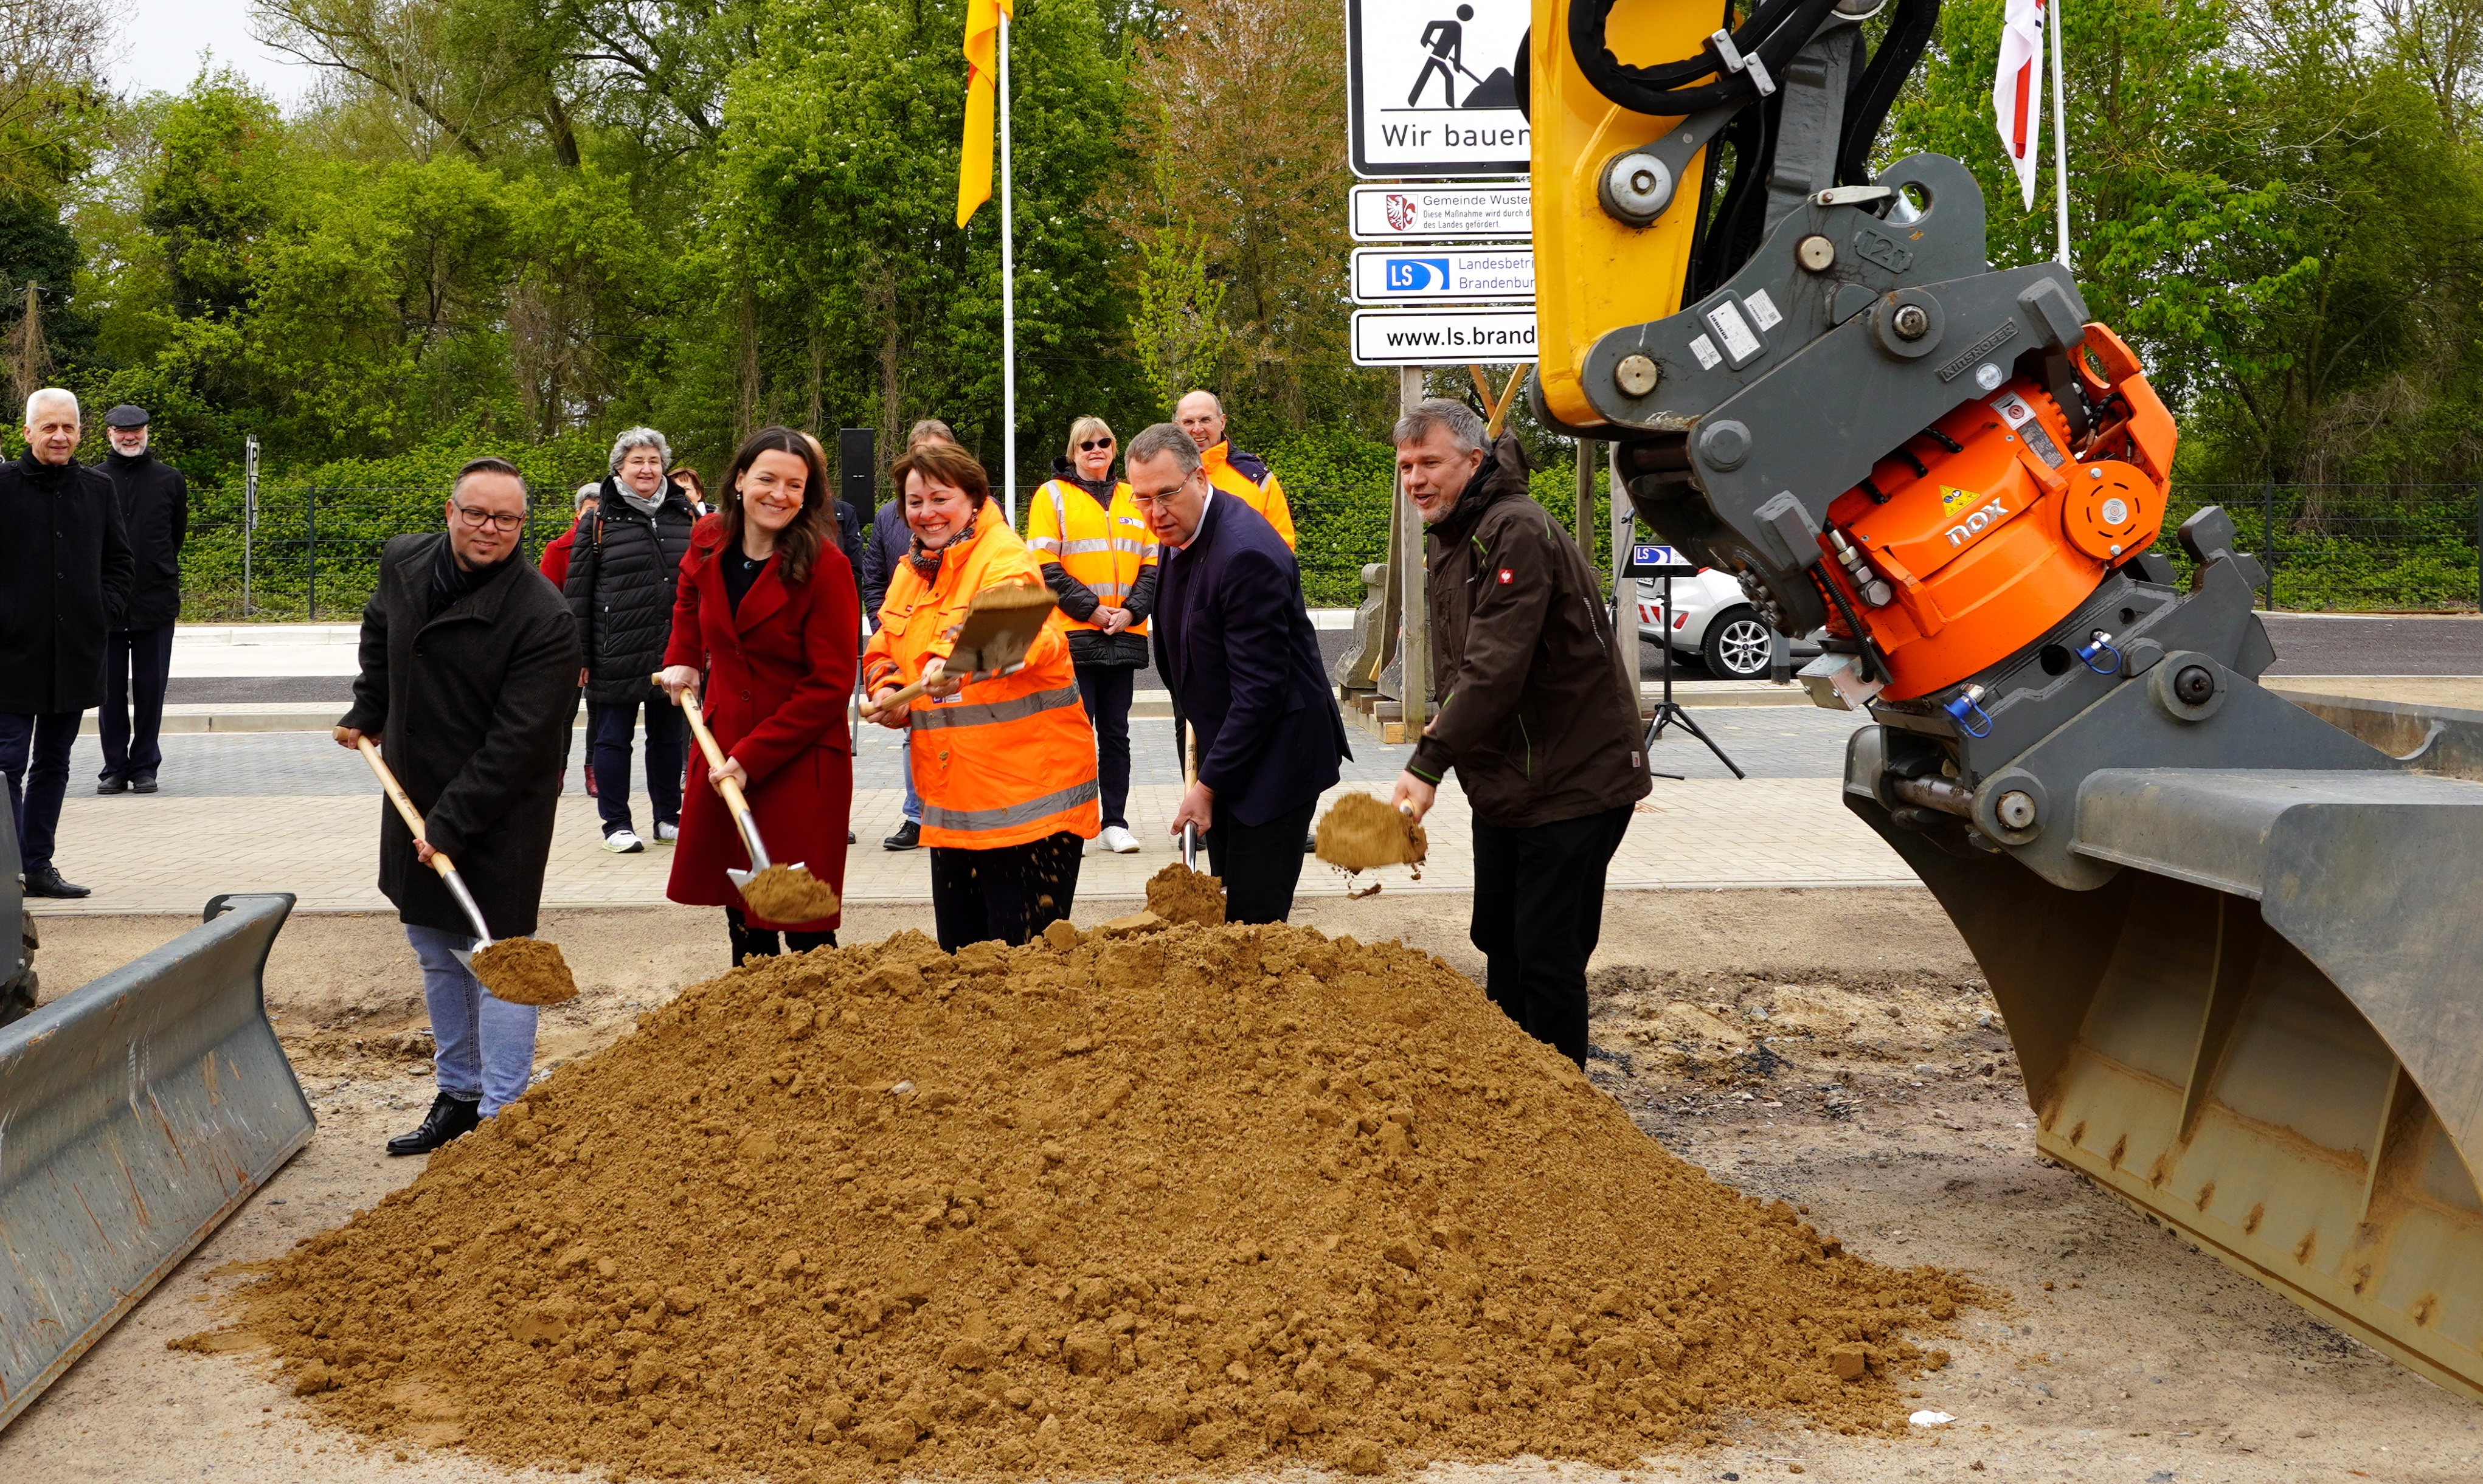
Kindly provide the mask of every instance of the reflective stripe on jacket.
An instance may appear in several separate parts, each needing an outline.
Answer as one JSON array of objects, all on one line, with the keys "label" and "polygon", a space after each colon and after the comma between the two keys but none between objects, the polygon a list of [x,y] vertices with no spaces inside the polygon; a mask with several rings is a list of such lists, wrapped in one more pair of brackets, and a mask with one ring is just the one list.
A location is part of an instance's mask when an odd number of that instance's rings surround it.
[{"label": "reflective stripe on jacket", "polygon": [[[1089,839],[1100,832],[1096,743],[1083,707],[1060,617],[1056,612],[1030,649],[1023,669],[1003,678],[971,681],[946,701],[918,696],[910,714],[909,764],[922,805],[921,840],[929,846],[992,850],[1066,832]],[[996,503],[986,501],[974,532],[945,548],[937,576],[926,581],[909,560],[897,564],[863,663],[871,692],[918,678],[929,658],[946,658],[975,593],[1008,583],[1042,583],[1041,569],[1033,553],[1008,527]]]},{"label": "reflective stripe on jacket", "polygon": [[[1041,562],[1055,562],[1107,606],[1127,607],[1145,570],[1158,562],[1157,544],[1144,518],[1136,512],[1128,482],[1116,484],[1108,512],[1086,492],[1056,479],[1043,484],[1028,513],[1028,545]],[[1069,616],[1064,610],[1060,620],[1069,630],[1101,631],[1097,623]],[[1142,637],[1147,631],[1143,618],[1124,631]]]},{"label": "reflective stripe on jacket", "polygon": [[1266,463],[1251,453],[1234,450],[1227,438],[1203,451],[1202,461],[1213,488],[1232,494],[1267,519],[1290,549],[1296,546],[1296,536],[1283,487]]}]

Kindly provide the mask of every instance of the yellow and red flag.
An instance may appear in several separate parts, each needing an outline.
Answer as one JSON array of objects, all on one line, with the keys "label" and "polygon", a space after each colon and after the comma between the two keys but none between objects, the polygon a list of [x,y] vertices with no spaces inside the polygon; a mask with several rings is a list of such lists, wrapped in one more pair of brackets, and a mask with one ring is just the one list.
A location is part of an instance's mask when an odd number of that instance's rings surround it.
[{"label": "yellow and red flag", "polygon": [[992,193],[995,146],[999,35],[1002,17],[1013,16],[1013,0],[968,0],[963,50],[970,66],[958,185],[957,225],[962,227]]}]

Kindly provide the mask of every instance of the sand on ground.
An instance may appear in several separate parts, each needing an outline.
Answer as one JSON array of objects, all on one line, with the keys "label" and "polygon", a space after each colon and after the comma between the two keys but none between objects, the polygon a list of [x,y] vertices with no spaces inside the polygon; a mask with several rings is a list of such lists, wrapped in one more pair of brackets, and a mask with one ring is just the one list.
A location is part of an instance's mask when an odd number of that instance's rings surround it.
[{"label": "sand on ground", "polygon": [[[1953,1365],[1915,1384],[1919,1406],[1958,1419],[1895,1441],[1853,1440],[1744,1418],[1723,1445],[1651,1456],[1653,1479],[1831,1480],[2306,1481],[2355,1478],[2436,1484],[2483,1478],[2483,1407],[2414,1376],[2036,1154],[2021,1083],[1971,958],[1927,892],[1856,889],[1615,894],[1592,973],[1596,1047],[1589,1073],[1651,1136],[1742,1190],[1808,1206],[1811,1220],[1867,1258],[1957,1266],[2014,1296],[2000,1309],[1967,1313]],[[413,957],[390,916],[333,914],[296,917],[270,957],[269,1007],[321,1122],[307,1149],[0,1438],[0,1478],[17,1484],[217,1478],[304,1484],[384,1478],[412,1484],[521,1477],[449,1450],[398,1457],[314,1423],[253,1353],[174,1353],[165,1342],[211,1326],[240,1264],[276,1255],[414,1178],[419,1161],[387,1159],[379,1146],[418,1120],[429,1100],[428,1047]],[[669,907],[547,914],[544,929],[574,967],[581,994],[545,1012],[538,1059],[545,1066],[606,1045],[643,1010],[726,967],[720,914]],[[1398,937],[1480,978],[1460,895],[1387,895],[1307,906],[1295,920],[1369,941]],[[48,919],[42,964],[53,994],[172,939],[190,924],[171,916]],[[853,907],[844,915],[849,942],[922,924],[921,908]],[[1555,1471],[1522,1458],[1513,1464],[1433,1466],[1443,1478],[1540,1478]],[[1129,910],[1126,900],[1081,904],[1087,925]],[[1558,1476],[1584,1481],[1598,1471],[1570,1464]]]}]

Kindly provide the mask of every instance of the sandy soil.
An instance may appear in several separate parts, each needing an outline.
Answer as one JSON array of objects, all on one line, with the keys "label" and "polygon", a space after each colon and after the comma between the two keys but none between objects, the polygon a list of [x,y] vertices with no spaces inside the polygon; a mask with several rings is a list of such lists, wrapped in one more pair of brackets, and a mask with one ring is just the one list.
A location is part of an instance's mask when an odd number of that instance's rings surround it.
[{"label": "sandy soil", "polygon": [[[1726,1445],[1651,1460],[1656,1479],[2033,1479],[2161,1484],[2365,1478],[2421,1484],[2483,1478],[2483,1408],[2411,1375],[2038,1156],[2008,1045],[1963,946],[1925,892],[1860,890],[1632,894],[1613,899],[1596,966],[1596,1077],[1653,1137],[1739,1188],[1798,1203],[1862,1255],[1964,1268],[2013,1295],[2001,1309],[1965,1315],[1951,1367],[1918,1381],[1919,1405],[1958,1418],[1894,1442],[1834,1438],[1766,1418],[1741,1418]],[[415,1162],[387,1159],[379,1145],[415,1121],[431,1096],[416,976],[392,918],[338,915],[296,918],[271,958],[269,1004],[322,1125],[308,1149],[0,1439],[0,1478],[17,1484],[219,1478],[331,1484],[338,1478],[456,1481],[511,1477],[448,1451],[405,1458],[312,1424],[248,1355],[169,1352],[165,1341],[207,1328],[238,1264],[273,1255],[413,1178]],[[641,1009],[726,967],[716,914],[668,908],[548,914],[583,993],[546,1014],[540,1052],[546,1065],[605,1045]],[[1400,937],[1478,974],[1457,895],[1384,895],[1365,902],[1323,902],[1296,919],[1368,940]],[[173,918],[61,918],[45,923],[45,981],[78,983],[187,928]],[[1598,1471],[1520,1461],[1511,1466],[1433,1470],[1465,1478],[1593,1478]],[[920,924],[920,909],[853,909],[845,920],[857,939]],[[1095,902],[1079,914],[1098,921],[1129,904]]]}]

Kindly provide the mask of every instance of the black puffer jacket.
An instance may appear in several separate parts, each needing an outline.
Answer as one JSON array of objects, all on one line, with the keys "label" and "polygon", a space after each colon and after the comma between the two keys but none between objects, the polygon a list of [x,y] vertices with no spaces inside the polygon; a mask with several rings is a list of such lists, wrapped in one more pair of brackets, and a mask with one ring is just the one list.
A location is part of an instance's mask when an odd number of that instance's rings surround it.
[{"label": "black puffer jacket", "polygon": [[662,695],[649,681],[660,667],[670,635],[678,576],[697,517],[684,490],[670,483],[654,516],[643,515],[621,494],[615,478],[606,477],[597,498],[581,514],[564,588],[589,672],[587,699],[603,703],[661,701]]},{"label": "black puffer jacket", "polygon": [[184,475],[148,451],[133,457],[108,452],[101,466],[119,496],[135,566],[133,583],[121,627],[127,630],[149,630],[177,620],[180,604],[179,556],[187,536],[188,503]]}]

